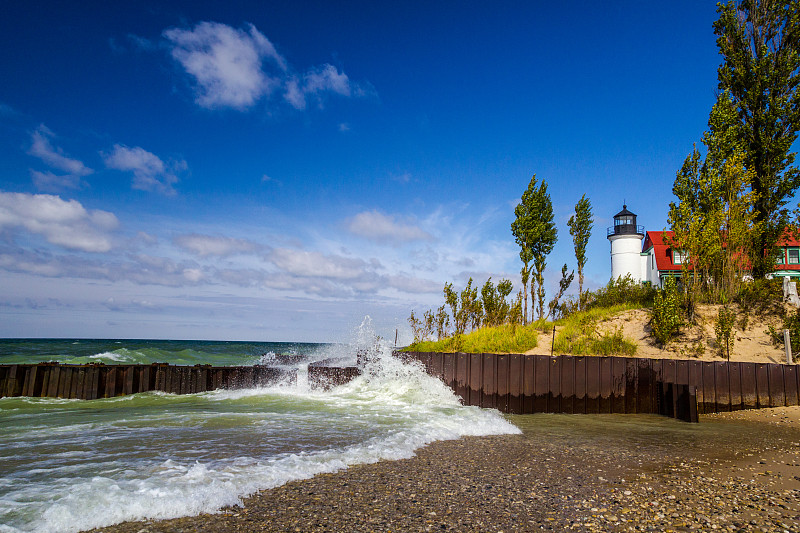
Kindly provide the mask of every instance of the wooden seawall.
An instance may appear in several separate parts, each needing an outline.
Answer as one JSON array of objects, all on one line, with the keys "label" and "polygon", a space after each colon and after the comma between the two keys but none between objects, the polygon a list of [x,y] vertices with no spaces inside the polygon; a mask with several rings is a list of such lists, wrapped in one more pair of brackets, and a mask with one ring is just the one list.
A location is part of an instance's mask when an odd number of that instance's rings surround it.
[{"label": "wooden seawall", "polygon": [[[769,363],[716,362],[618,357],[547,356],[543,355],[398,352],[397,357],[421,362],[428,373],[438,377],[461,397],[464,404],[497,409],[505,413],[654,413],[697,422],[698,414],[800,404],[800,366]],[[242,367],[176,366],[160,363],[145,365],[74,365],[54,363],[0,365],[0,396],[56,397],[92,400],[149,391],[188,394],[218,389],[250,388],[297,380],[297,369],[291,367],[247,366]],[[310,386],[326,388],[346,383],[360,374],[359,368],[335,366],[333,360],[309,364],[308,377]]]},{"label": "wooden seawall", "polygon": [[698,414],[746,409],[795,405],[800,403],[800,366],[768,363],[720,362],[619,357],[473,354],[455,353],[407,352],[399,355],[421,362],[428,373],[438,377],[455,391],[467,405],[496,408],[502,412],[523,414],[543,412],[558,413],[655,413],[695,421]]},{"label": "wooden seawall", "polygon": [[[106,365],[100,364],[78,365],[54,363],[0,365],[0,396],[54,397],[91,400],[151,391],[160,391],[177,394],[189,394],[219,389],[236,389],[269,386],[280,382],[293,383],[297,378],[297,368],[261,366],[215,367],[209,365],[177,366],[160,363],[145,365]],[[345,383],[358,375],[357,369],[350,367],[333,367],[311,363],[308,370],[309,382],[312,386],[327,387]]]}]

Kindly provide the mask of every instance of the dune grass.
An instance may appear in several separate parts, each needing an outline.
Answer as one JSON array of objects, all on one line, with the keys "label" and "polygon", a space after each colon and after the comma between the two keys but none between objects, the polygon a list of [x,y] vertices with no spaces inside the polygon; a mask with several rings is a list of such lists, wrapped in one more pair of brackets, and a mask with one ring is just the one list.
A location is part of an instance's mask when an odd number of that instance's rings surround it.
[{"label": "dune grass", "polygon": [[480,328],[464,335],[445,338],[440,341],[427,341],[413,344],[408,347],[406,351],[437,352],[493,353],[522,353],[536,347],[538,343],[538,330],[534,324],[525,326],[504,324],[500,326]]},{"label": "dune grass", "polygon": [[597,328],[598,322],[612,317],[617,314],[637,307],[624,303],[608,307],[599,307],[576,313],[556,322],[556,336],[554,346],[554,352],[561,354],[584,355],[635,355],[637,348],[636,344],[625,338],[620,327],[610,332],[600,332]]},{"label": "dune grass", "polygon": [[[574,313],[555,322],[556,332],[554,353],[559,354],[584,355],[636,355],[637,345],[624,337],[620,328],[610,332],[600,332],[597,328],[598,323],[622,312],[641,307],[633,303],[621,303],[605,307],[596,307],[585,311]],[[540,320],[524,326],[507,324],[495,327],[484,327],[463,335],[450,337],[437,341],[426,341],[413,344],[407,347],[405,351],[438,352],[494,353],[522,353],[537,347],[539,335],[552,335],[553,322]]]}]

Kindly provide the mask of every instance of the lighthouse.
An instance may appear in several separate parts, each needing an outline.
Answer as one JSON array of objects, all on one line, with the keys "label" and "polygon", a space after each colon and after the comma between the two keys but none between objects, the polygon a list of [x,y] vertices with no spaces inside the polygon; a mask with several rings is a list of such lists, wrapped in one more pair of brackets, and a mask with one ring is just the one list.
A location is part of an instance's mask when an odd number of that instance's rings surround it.
[{"label": "lighthouse", "polygon": [[644,237],[644,227],[637,225],[637,215],[628,210],[626,205],[623,205],[623,209],[614,216],[614,223],[613,227],[608,228],[607,235],[611,245],[611,278],[615,279],[629,275],[636,282],[642,282],[645,278],[642,262],[642,241]]}]

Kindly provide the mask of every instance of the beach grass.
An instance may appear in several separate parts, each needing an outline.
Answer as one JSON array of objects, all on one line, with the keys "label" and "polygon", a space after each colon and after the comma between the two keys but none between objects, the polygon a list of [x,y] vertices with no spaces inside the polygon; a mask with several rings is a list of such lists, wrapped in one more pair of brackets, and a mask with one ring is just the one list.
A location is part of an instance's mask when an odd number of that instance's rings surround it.
[{"label": "beach grass", "polygon": [[413,344],[408,347],[407,351],[434,352],[494,353],[523,353],[538,346],[539,327],[534,324],[525,326],[519,325],[505,324],[500,326],[480,328],[467,334],[448,337],[438,341],[425,341]]},{"label": "beach grass", "polygon": [[637,347],[634,342],[624,337],[620,327],[611,331],[600,331],[597,326],[600,321],[608,319],[620,313],[635,307],[623,303],[607,307],[599,307],[575,313],[565,318],[558,320],[555,324],[557,331],[553,348],[555,352],[576,355],[636,355]]},{"label": "beach grass", "polygon": [[585,311],[577,312],[553,322],[541,319],[524,326],[508,324],[492,327],[483,327],[462,335],[455,335],[436,341],[425,341],[414,343],[407,347],[405,351],[436,352],[494,353],[525,353],[539,346],[539,335],[551,335],[555,325],[556,335],[553,352],[561,354],[582,355],[636,355],[637,347],[633,341],[624,337],[621,329],[610,331],[602,331],[597,328],[599,323],[627,310],[635,309],[640,307],[632,303],[619,303],[605,307],[595,307]]}]

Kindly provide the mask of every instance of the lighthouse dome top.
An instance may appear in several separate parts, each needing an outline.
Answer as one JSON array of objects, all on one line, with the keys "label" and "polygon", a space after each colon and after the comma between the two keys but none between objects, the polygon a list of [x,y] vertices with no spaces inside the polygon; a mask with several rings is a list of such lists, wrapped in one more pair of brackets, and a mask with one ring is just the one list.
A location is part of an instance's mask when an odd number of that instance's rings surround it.
[{"label": "lighthouse dome top", "polygon": [[635,235],[644,237],[644,227],[637,225],[637,215],[627,209],[627,205],[623,205],[623,209],[614,216],[614,226],[609,228],[606,236],[611,237],[617,235]]},{"label": "lighthouse dome top", "polygon": [[623,204],[623,208],[620,212],[615,215],[614,216],[615,221],[616,220],[620,218],[629,217],[634,217],[634,221],[636,216],[633,212],[632,212],[627,209],[627,205]]}]

